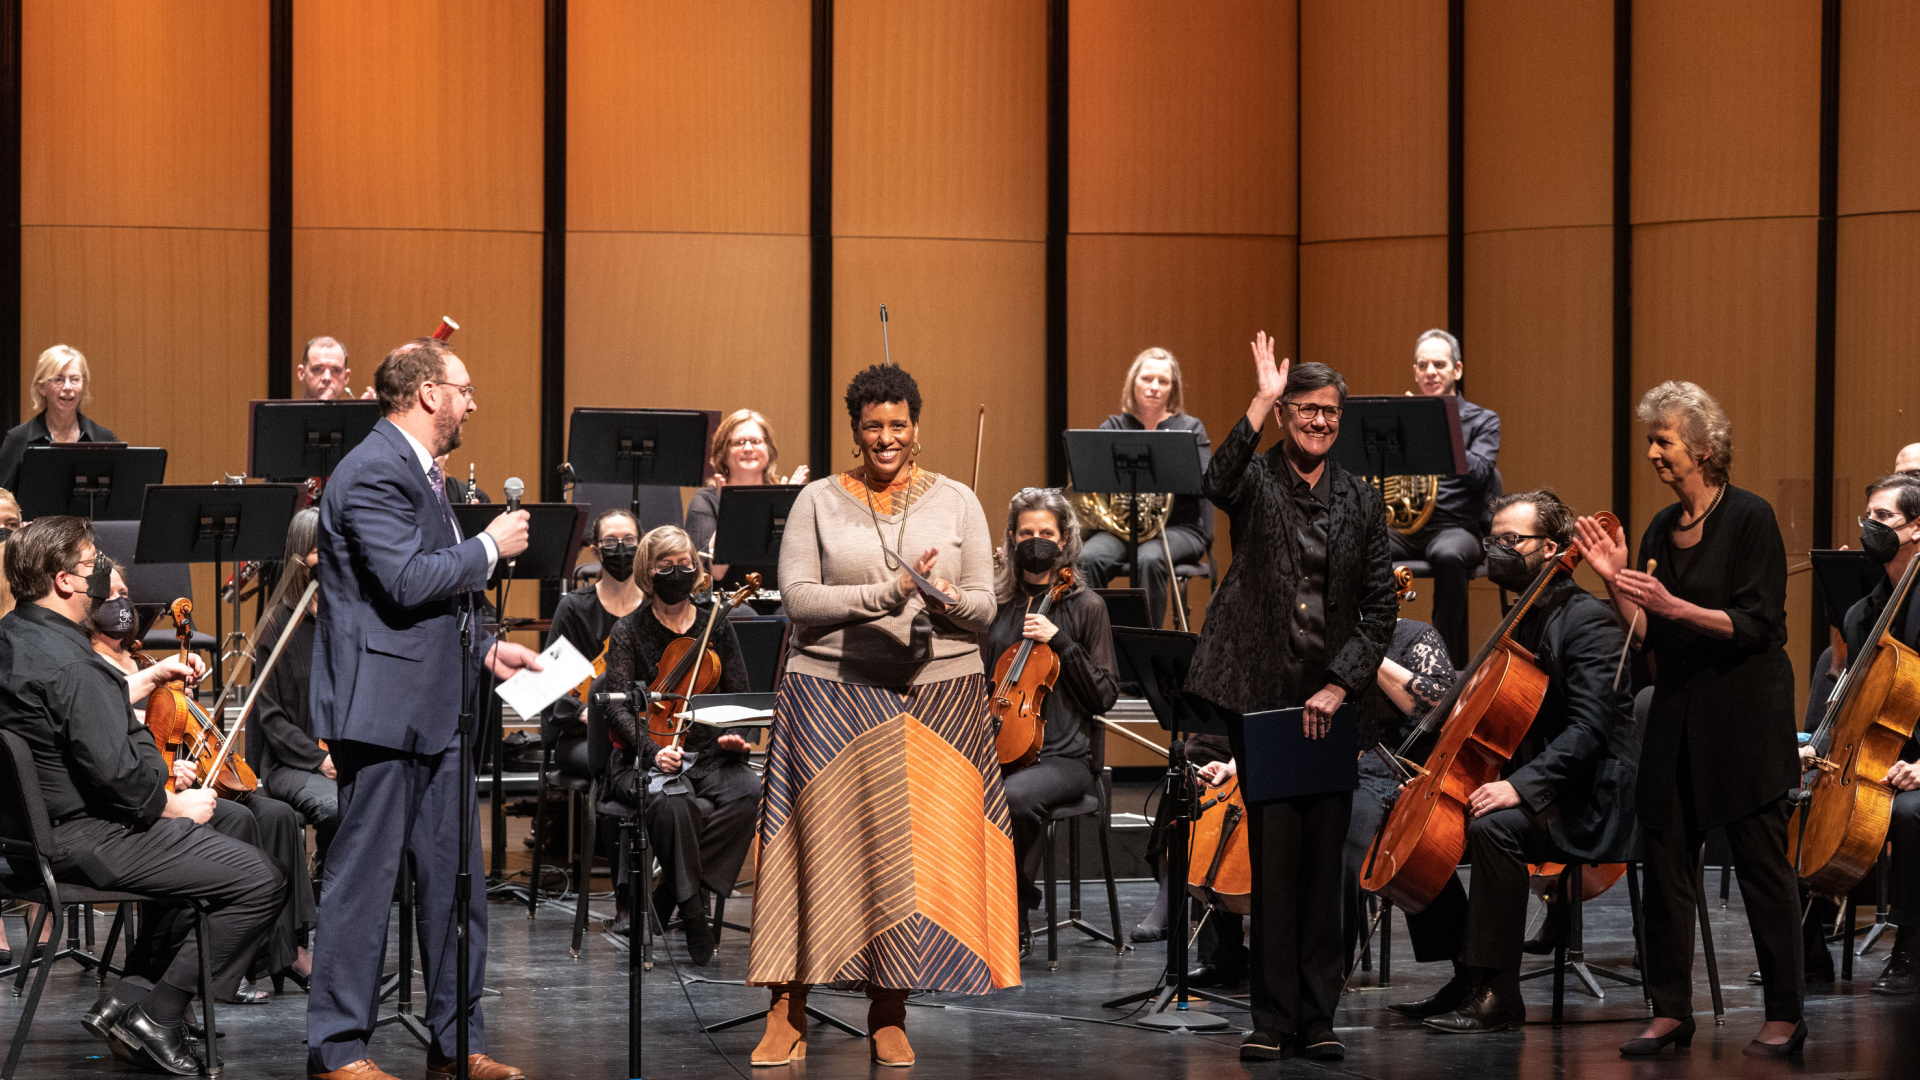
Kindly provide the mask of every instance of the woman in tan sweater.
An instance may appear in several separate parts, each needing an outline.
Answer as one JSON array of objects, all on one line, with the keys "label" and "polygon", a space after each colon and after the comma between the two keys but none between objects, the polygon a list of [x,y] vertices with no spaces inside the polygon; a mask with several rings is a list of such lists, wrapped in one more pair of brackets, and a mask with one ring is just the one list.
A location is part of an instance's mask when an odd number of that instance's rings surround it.
[{"label": "woman in tan sweater", "polygon": [[[987,689],[976,637],[994,618],[992,539],[973,491],[914,464],[921,399],[915,380],[897,366],[873,366],[854,376],[846,395],[859,467],[807,485],[789,515],[778,572],[794,635],[775,708],[761,812],[749,983],[773,988],[767,1031],[752,1056],[754,1065],[782,1064],[806,1055],[806,990],[817,982],[866,988],[874,1059],[883,1065],[909,1066],[915,1058],[904,1032],[905,999],[912,988],[980,994],[1019,983],[1017,914],[1010,821],[986,713]],[[914,583],[907,564],[934,586],[930,595]]]}]

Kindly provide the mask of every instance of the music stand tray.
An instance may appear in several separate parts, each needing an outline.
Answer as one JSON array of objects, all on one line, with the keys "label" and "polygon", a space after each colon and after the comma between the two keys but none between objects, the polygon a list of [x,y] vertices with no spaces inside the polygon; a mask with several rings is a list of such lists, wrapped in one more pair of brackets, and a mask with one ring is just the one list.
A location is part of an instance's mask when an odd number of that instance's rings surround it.
[{"label": "music stand tray", "polygon": [[1121,626],[1113,626],[1112,631],[1114,648],[1123,668],[1129,668],[1142,687],[1143,695],[1164,729],[1177,733],[1229,734],[1223,709],[1185,691],[1184,684],[1199,638],[1195,633]]},{"label": "music stand tray", "polygon": [[1427,396],[1353,396],[1346,397],[1339,432],[1330,456],[1351,474],[1372,478],[1412,475],[1461,475],[1470,472],[1459,414],[1459,398],[1455,395]]},{"label": "music stand tray", "polygon": [[668,409],[623,409],[578,407],[572,412],[567,455],[576,482],[624,484],[631,490],[631,510],[638,516],[638,491],[643,484],[695,488],[705,483],[709,415],[705,411]]},{"label": "music stand tray", "polygon": [[260,399],[249,402],[248,475],[272,481],[294,481],[328,477],[342,458],[369,435],[381,415],[379,402],[371,400],[302,400]]},{"label": "music stand tray", "polygon": [[[573,569],[581,547],[588,510],[586,506],[569,503],[523,503],[520,508],[529,512],[529,543],[527,549],[511,560],[497,560],[489,585],[499,584],[507,575],[512,562],[511,577],[517,580],[567,580]],[[488,524],[508,509],[504,503],[465,504],[453,504],[455,517],[463,535],[470,538],[485,530]]]},{"label": "music stand tray", "polygon": [[28,447],[23,454],[15,494],[24,519],[67,514],[99,520],[139,520],[144,493],[149,486],[163,483],[168,451],[164,448],[136,447],[116,442],[60,444]]},{"label": "music stand tray", "polygon": [[1142,492],[1178,495],[1201,495],[1202,480],[1197,433],[1189,431],[1136,431],[1120,429],[1071,429],[1063,435],[1071,480],[1077,492],[1134,495],[1127,539],[1129,576],[1137,581],[1141,573],[1138,562],[1139,496]]},{"label": "music stand tray", "polygon": [[804,485],[765,485],[722,488],[715,533],[713,561],[721,564],[759,568],[763,577],[762,588],[777,588],[777,567],[786,524],[792,507]]}]

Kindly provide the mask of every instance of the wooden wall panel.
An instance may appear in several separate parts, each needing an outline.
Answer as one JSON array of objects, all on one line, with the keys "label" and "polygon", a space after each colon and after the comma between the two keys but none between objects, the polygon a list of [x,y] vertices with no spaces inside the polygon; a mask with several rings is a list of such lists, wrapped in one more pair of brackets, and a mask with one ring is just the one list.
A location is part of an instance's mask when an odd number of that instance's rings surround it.
[{"label": "wooden wall panel", "polygon": [[569,228],[583,231],[616,230],[806,234],[808,208],[811,3],[807,0],[669,0],[642,5],[623,0],[573,0],[569,18]]},{"label": "wooden wall panel", "polygon": [[[1303,245],[1330,239],[1445,235],[1447,199],[1447,0],[1300,0],[1300,235]],[[1306,253],[1303,249],[1302,284],[1306,287]],[[1312,311],[1303,296],[1303,316]]]},{"label": "wooden wall panel", "polygon": [[774,423],[782,452],[776,469],[786,473],[806,463],[808,450],[808,242],[805,236],[588,232],[569,238],[568,406],[734,409],[752,406]]},{"label": "wooden wall panel", "polygon": [[1043,331],[1043,244],[922,239],[839,238],[834,253],[833,431],[829,464],[838,472],[852,466],[853,435],[840,398],[854,372],[884,360],[877,305],[889,304],[892,358],[916,378],[922,392],[921,466],[968,483],[972,470],[978,406],[989,407],[978,495],[990,523],[1003,520],[1008,499],[1022,487],[1046,484]]},{"label": "wooden wall panel", "polygon": [[[540,230],[542,223],[543,7],[530,0],[337,0],[294,6],[294,210],[296,227],[421,229]],[[310,271],[297,265],[296,280]]]},{"label": "wooden wall panel", "polygon": [[1821,5],[1813,2],[1754,4],[1733,0],[1699,0],[1693,3],[1636,3],[1633,28],[1633,150],[1632,211],[1635,222],[1807,215],[1817,212],[1818,129]]},{"label": "wooden wall panel", "polygon": [[836,0],[834,18],[834,234],[840,236],[899,236],[1043,240],[1045,231],[1046,5],[1032,0],[928,0],[910,5],[878,0]]},{"label": "wooden wall panel", "polygon": [[1413,389],[1412,360],[1415,340],[1421,331],[1447,323],[1446,239],[1442,236],[1310,243],[1300,246],[1300,338],[1298,359],[1328,364],[1343,373],[1351,394],[1391,394]]},{"label": "wooden wall panel", "polygon": [[1845,5],[1841,21],[1839,211],[1842,215],[1920,209],[1920,70],[1912,61],[1920,51],[1920,7],[1898,0],[1856,0]]},{"label": "wooden wall panel", "polygon": [[1160,0],[1077,0],[1070,8],[1070,229],[1076,233],[1144,233],[1293,235],[1297,224],[1295,58],[1297,14],[1292,0],[1252,4],[1223,0],[1175,4]]},{"label": "wooden wall panel", "polygon": [[1864,512],[1864,485],[1892,470],[1895,453],[1905,444],[1920,441],[1920,379],[1915,379],[1914,342],[1920,340],[1920,306],[1913,303],[1920,278],[1920,214],[1904,213],[1841,218],[1838,237],[1838,303],[1835,448],[1834,542],[1858,546],[1857,516]]}]

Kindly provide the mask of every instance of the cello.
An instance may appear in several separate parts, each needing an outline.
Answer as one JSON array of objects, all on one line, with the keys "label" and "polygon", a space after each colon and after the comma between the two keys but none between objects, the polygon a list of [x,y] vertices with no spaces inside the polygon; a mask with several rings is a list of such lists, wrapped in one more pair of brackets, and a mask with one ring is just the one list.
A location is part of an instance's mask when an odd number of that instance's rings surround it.
[{"label": "cello", "polygon": [[[1018,644],[1006,650],[997,661],[993,677],[995,688],[988,707],[997,732],[994,746],[1000,765],[1015,771],[1036,762],[1045,740],[1043,706],[1061,671],[1059,658],[1048,645],[1023,637]],[[1075,579],[1072,567],[1056,570],[1057,580],[1041,598],[1037,610],[1029,609],[1030,614],[1049,615],[1053,606],[1069,592]]]},{"label": "cello", "polygon": [[[1190,825],[1188,837],[1188,891],[1194,897],[1237,915],[1250,914],[1252,883],[1246,821],[1247,811],[1236,776],[1199,800],[1200,816]],[[1109,729],[1166,758],[1169,751],[1104,717],[1096,718]],[[1189,762],[1189,774],[1199,770]]]},{"label": "cello", "polygon": [[1815,893],[1842,897],[1875,865],[1887,839],[1894,791],[1884,782],[1889,768],[1897,761],[1920,716],[1920,656],[1892,633],[1894,617],[1905,607],[1920,566],[1920,558],[1911,559],[1859,653],[1845,669],[1812,740],[1816,753],[1789,831],[1789,849],[1799,876]]},{"label": "cello", "polygon": [[[217,725],[198,706],[183,679],[172,679],[157,685],[146,703],[146,725],[155,739],[168,771],[168,790],[175,790],[172,768],[181,755],[194,762],[201,787],[212,787],[220,797],[242,802],[258,788],[258,781],[247,762],[222,754],[224,740]],[[180,597],[170,605],[169,613],[174,622],[180,660],[187,660],[193,628],[191,617],[192,600]],[[154,661],[143,653],[134,654],[141,667],[151,667]],[[224,693],[216,704],[216,716],[225,699]]]},{"label": "cello", "polygon": [[[1511,637],[1516,626],[1558,576],[1571,574],[1582,557],[1577,543],[1548,561],[1447,693],[1409,735],[1396,758],[1407,765],[1406,753],[1440,721],[1439,733],[1425,766],[1412,765],[1414,776],[1403,786],[1377,836],[1362,875],[1361,888],[1382,894],[1410,914],[1423,911],[1452,877],[1464,853],[1469,795],[1483,784],[1499,779],[1500,771],[1525,736],[1544,700],[1549,680],[1529,651]],[[1597,516],[1610,532],[1618,528],[1617,518],[1604,511]]]},{"label": "cello", "polygon": [[653,691],[673,696],[650,703],[647,710],[646,732],[660,748],[680,746],[687,726],[679,721],[688,699],[711,690],[718,685],[721,673],[720,657],[707,645],[719,620],[758,591],[761,580],[759,573],[748,573],[743,586],[731,595],[716,593],[713,607],[697,644],[692,637],[678,637],[664,648],[658,666],[663,671],[649,688]]}]

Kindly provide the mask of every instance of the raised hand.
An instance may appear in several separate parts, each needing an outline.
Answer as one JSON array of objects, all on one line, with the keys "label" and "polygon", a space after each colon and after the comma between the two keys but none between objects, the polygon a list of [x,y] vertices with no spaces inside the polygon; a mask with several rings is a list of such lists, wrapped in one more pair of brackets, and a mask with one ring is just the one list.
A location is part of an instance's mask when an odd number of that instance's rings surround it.
[{"label": "raised hand", "polygon": [[1629,556],[1624,530],[1617,526],[1610,531],[1596,516],[1579,517],[1576,522],[1576,530],[1583,557],[1610,586],[1620,571],[1626,568]]},{"label": "raised hand", "polygon": [[1257,333],[1251,345],[1255,363],[1256,393],[1246,413],[1249,422],[1257,431],[1261,428],[1284,392],[1290,367],[1290,359],[1275,360],[1273,339],[1262,331]]}]

